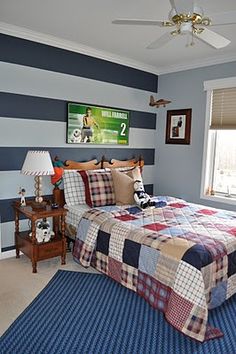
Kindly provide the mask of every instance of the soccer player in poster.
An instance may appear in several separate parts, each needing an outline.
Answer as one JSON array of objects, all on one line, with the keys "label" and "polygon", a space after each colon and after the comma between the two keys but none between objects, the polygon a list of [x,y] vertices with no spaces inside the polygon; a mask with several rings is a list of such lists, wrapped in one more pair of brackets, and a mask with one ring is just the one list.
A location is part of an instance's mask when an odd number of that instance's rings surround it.
[{"label": "soccer player in poster", "polygon": [[99,127],[92,115],[92,110],[89,106],[88,108],[87,106],[86,113],[83,118],[83,125],[81,133],[82,133],[81,140],[81,142],[87,142],[87,143],[91,142],[91,139],[93,135],[93,131],[91,127],[96,126],[98,129]]}]

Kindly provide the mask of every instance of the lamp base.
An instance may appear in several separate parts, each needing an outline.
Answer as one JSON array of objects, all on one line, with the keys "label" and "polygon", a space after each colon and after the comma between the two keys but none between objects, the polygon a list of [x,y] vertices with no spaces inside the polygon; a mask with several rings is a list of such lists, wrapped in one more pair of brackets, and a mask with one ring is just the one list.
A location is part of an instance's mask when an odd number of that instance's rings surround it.
[{"label": "lamp base", "polygon": [[32,200],[31,205],[32,209],[38,210],[42,209],[46,209],[47,203],[46,201],[39,202],[33,201]]}]

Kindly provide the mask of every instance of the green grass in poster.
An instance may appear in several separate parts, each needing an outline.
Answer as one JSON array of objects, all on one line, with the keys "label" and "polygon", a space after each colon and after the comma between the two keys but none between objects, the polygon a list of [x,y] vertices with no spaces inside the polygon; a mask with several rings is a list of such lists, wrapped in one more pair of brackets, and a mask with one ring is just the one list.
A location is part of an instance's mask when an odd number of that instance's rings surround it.
[{"label": "green grass in poster", "polygon": [[69,103],[68,106],[68,118],[67,141],[69,143],[82,143],[105,144],[128,144],[129,140],[129,112],[110,108],[106,108]]}]

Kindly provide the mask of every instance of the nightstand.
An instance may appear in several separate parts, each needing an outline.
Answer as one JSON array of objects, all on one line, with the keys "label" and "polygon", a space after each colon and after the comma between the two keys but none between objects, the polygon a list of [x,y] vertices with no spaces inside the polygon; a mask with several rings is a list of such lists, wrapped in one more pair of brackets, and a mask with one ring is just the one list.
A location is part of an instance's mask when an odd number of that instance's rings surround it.
[{"label": "nightstand", "polygon": [[[21,206],[19,202],[14,202],[13,206],[15,213],[15,236],[16,254],[16,258],[20,258],[20,251],[30,258],[32,263],[32,269],[33,273],[37,273],[37,261],[48,259],[54,257],[61,256],[61,264],[65,264],[66,250],[65,227],[65,217],[67,212],[64,208],[52,209],[50,205],[47,205],[45,209],[33,209],[30,201],[27,201],[26,206]],[[38,243],[36,237],[36,222],[40,219],[47,218],[52,216],[53,220],[53,230],[55,234],[51,239],[47,242]],[[25,231],[20,231],[20,214],[24,215],[27,218],[31,221],[31,230]],[[32,232],[32,236],[29,236],[30,232]]]}]

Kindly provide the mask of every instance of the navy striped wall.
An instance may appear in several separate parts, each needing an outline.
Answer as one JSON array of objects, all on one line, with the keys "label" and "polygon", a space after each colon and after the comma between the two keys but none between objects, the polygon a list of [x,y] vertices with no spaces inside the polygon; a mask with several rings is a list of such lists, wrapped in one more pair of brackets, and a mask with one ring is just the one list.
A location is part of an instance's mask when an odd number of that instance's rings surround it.
[{"label": "navy striped wall", "polygon": [[[113,148],[97,148],[83,149],[82,153],[78,149],[67,147],[69,148],[60,148],[44,147],[43,149],[40,147],[30,147],[30,150],[45,150],[49,151],[52,157],[59,156],[61,160],[87,161],[92,159],[96,159],[100,160],[104,154],[107,159],[117,158],[121,160],[130,159],[134,157],[138,158],[141,155],[144,159],[146,165],[154,165],[154,149],[137,149],[121,148],[117,149]],[[28,147],[0,147],[0,154],[1,158],[0,171],[20,170],[23,164],[26,154],[29,149]]]},{"label": "navy striped wall", "polygon": [[0,54],[0,60],[2,61],[24,65],[68,74],[102,81],[155,92],[157,92],[158,79],[156,75],[122,65],[85,55],[46,45],[2,34],[0,34],[0,45],[1,49]]},{"label": "navy striped wall", "polygon": [[[141,156],[145,159],[144,182],[148,193],[152,194],[155,172],[156,111],[148,105],[150,94],[155,94],[157,90],[158,79],[156,75],[122,65],[46,45],[1,34],[0,39],[0,135],[0,191],[1,239],[0,243],[2,251],[14,248],[14,216],[11,207],[12,201],[16,198],[20,186],[26,187],[28,198],[34,195],[33,178],[21,175],[20,172],[27,150],[48,150],[52,157],[57,156],[62,160],[69,159],[73,160],[84,161],[94,158],[100,159],[104,154],[107,158],[126,159]],[[81,144],[77,145],[66,144],[67,102],[84,103],[90,105],[104,106],[127,110],[130,112],[130,142],[128,146],[101,146]],[[52,189],[49,179],[45,179],[43,187],[45,194],[51,195]],[[22,227],[28,227],[25,223]]]},{"label": "navy striped wall", "polygon": [[[67,118],[67,109],[68,101],[24,95],[15,94],[3,92],[0,92],[0,117],[12,117],[24,119],[36,119],[45,120],[62,121],[66,122]],[[152,129],[156,129],[156,115],[152,113],[130,110],[130,127]],[[86,102],[87,105],[96,105],[96,102]],[[118,108],[117,106],[112,108]],[[120,106],[119,109],[123,109]],[[37,110],[34,108],[37,107]]]}]

